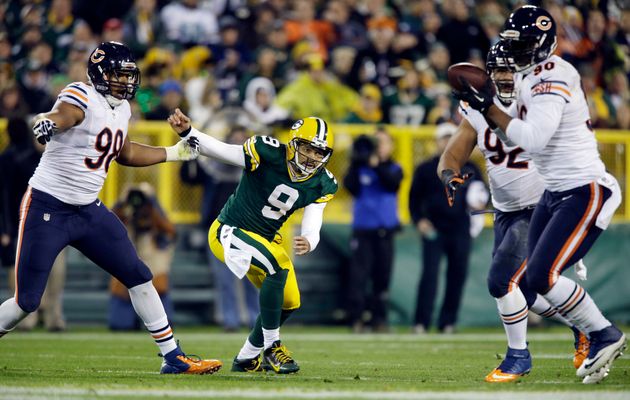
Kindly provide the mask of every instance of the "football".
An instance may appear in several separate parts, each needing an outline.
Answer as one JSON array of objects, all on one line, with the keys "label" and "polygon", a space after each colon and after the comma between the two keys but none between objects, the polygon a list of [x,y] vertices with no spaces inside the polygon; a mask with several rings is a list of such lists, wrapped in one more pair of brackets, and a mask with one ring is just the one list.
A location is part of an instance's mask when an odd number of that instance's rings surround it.
[{"label": "football", "polygon": [[462,85],[460,81],[460,77],[466,79],[474,88],[479,89],[483,87],[486,82],[490,78],[485,70],[473,64],[465,62],[454,64],[449,67],[447,72],[448,80],[452,88],[459,91],[463,89]]}]

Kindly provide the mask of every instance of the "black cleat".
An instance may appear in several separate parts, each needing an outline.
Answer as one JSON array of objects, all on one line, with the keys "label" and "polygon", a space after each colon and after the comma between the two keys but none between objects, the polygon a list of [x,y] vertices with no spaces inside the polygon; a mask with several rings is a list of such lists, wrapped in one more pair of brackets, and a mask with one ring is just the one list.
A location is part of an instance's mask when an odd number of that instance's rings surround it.
[{"label": "black cleat", "polygon": [[238,360],[235,356],[231,370],[233,372],[263,372],[261,358],[260,354],[259,356],[249,359]]},{"label": "black cleat", "polygon": [[299,368],[298,364],[291,358],[290,353],[280,340],[278,340],[273,343],[271,347],[263,351],[263,359],[262,368],[273,371],[279,374],[286,374],[298,372]]}]

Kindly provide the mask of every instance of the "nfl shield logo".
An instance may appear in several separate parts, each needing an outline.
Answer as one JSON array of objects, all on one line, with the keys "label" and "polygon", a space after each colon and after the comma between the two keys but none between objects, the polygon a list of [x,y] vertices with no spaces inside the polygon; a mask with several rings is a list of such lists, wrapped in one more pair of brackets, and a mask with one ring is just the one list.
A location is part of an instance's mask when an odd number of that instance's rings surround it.
[{"label": "nfl shield logo", "polygon": [[50,221],[50,214],[48,213],[44,213],[43,218],[44,221]]}]

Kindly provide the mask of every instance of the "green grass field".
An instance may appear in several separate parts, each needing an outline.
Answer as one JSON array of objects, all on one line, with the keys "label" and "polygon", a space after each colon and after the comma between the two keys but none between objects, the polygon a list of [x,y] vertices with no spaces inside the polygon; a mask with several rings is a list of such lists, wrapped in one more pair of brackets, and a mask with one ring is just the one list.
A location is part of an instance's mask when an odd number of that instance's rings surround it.
[{"label": "green grass field", "polygon": [[572,335],[565,329],[532,330],[529,337],[534,366],[532,373],[517,383],[489,384],[483,382],[484,376],[497,365],[506,345],[503,331],[499,329],[469,330],[453,335],[436,335],[415,336],[407,333],[353,335],[340,328],[283,327],[283,340],[301,366],[299,374],[284,376],[271,373],[241,374],[230,372],[231,361],[244,341],[246,333],[224,334],[212,329],[178,330],[177,335],[185,352],[224,360],[224,368],[212,376],[163,376],[158,373],[161,359],[156,356],[157,348],[146,333],[113,333],[97,329],[73,329],[69,332],[57,334],[41,332],[24,333],[14,332],[0,340],[0,399],[151,399],[160,398],[183,399],[187,398],[232,399],[457,399],[525,399],[529,400],[560,399],[589,399],[593,400],[630,399],[630,357],[624,356],[617,360],[608,378],[601,384],[588,386],[581,384],[572,365]]}]

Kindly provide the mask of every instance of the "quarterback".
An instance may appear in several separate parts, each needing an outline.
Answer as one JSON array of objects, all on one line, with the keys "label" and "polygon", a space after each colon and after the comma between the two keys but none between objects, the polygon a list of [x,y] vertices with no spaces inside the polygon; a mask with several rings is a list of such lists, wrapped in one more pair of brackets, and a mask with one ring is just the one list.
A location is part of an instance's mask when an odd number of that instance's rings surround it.
[{"label": "quarterback", "polygon": [[526,281],[530,288],[540,294],[568,320],[589,338],[590,346],[588,355],[576,372],[584,384],[597,383],[606,377],[612,364],[626,347],[626,335],[604,316],[588,293],[579,284],[561,275],[563,271],[585,255],[610,222],[621,201],[620,188],[615,178],[607,172],[599,154],[580,77],[573,66],[553,53],[557,44],[555,21],[546,10],[532,6],[523,6],[511,14],[500,34],[505,62],[515,74],[516,95],[516,115],[507,114],[493,103],[491,81],[478,90],[469,85],[455,96],[480,112],[501,137],[504,143],[514,143],[530,154],[543,181],[545,190],[532,215],[528,236],[528,255]]},{"label": "quarterback", "polygon": [[[460,113],[463,119],[456,134],[450,140],[440,160],[437,173],[443,180],[448,196],[454,196],[461,180],[460,169],[469,158],[474,147],[478,146],[484,157],[489,180],[493,206],[495,210],[494,225],[495,238],[492,261],[487,280],[490,294],[496,299],[498,310],[508,338],[508,347],[504,361],[484,378],[488,382],[506,382],[513,381],[530,372],[532,364],[526,341],[528,310],[572,327],[575,337],[574,367],[578,369],[588,352],[588,339],[558,313],[556,308],[550,305],[545,298],[528,288],[526,278],[527,236],[531,215],[544,190],[543,183],[529,154],[518,146],[501,142],[481,114],[464,102],[460,102]],[[500,42],[491,47],[487,58],[486,69],[496,87],[495,105],[506,112],[515,99],[513,75],[504,62],[505,55]]]},{"label": "quarterback", "polygon": [[36,116],[33,131],[38,141],[47,146],[21,203],[16,260],[16,290],[14,296],[0,305],[0,337],[12,330],[21,320],[38,308],[54,261],[61,250],[70,244],[125,285],[128,289],[134,308],[164,355],[160,373],[208,374],[217,371],[222,365],[220,361],[192,359],[184,354],[176,342],[159,296],[153,285],[151,272],[138,256],[122,223],[97,197],[113,161],[126,166],[140,167],[170,161],[194,159],[199,154],[195,140],[183,140],[171,147],[153,147],[129,141],[127,133],[131,113],[128,101],[133,99],[140,82],[140,72],[129,49],[116,41],[99,44],[88,59],[88,83],[74,82],[61,91],[51,111]]},{"label": "quarterback", "polygon": [[233,362],[232,371],[251,372],[270,370],[280,374],[297,372],[300,368],[280,340],[279,328],[292,312],[300,307],[300,295],[293,264],[281,244],[283,238],[277,233],[282,225],[296,210],[304,208],[300,236],[294,237],[293,248],[298,256],[314,250],[318,244],[324,208],[333,197],[338,187],[336,179],[325,167],[333,152],[333,135],[325,121],[313,116],[295,122],[290,130],[291,139],[286,145],[271,137],[257,136],[249,138],[243,146],[226,144],[200,132],[190,126],[190,119],[177,109],[168,119],[174,130],[184,138],[197,137],[201,154],[245,169],[238,187],[210,228],[208,239],[212,252],[241,280],[245,275],[259,290],[260,314],[251,333]]}]

